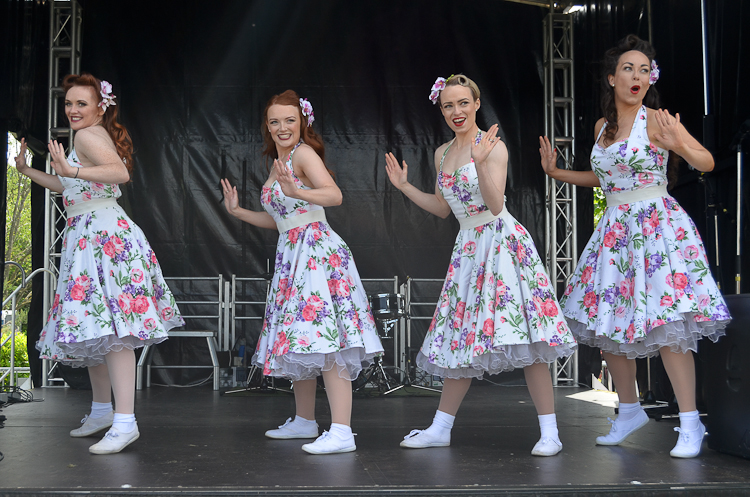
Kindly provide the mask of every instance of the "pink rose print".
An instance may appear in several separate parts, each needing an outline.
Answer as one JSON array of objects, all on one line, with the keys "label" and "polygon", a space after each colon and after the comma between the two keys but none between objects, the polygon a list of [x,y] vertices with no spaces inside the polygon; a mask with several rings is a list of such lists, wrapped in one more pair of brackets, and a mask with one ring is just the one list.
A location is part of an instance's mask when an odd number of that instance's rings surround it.
[{"label": "pink rose print", "polygon": [[308,268],[312,270],[316,270],[317,268],[316,262],[315,262],[314,258],[310,257],[308,261]]},{"label": "pink rose print", "polygon": [[691,245],[687,247],[686,246],[684,254],[684,258],[688,260],[694,260],[698,257],[699,253],[699,251],[698,247],[694,245]]},{"label": "pink rose print", "polygon": [[116,253],[115,245],[114,244],[111,239],[103,246],[103,250],[106,255],[111,258],[115,257]]},{"label": "pink rose print", "polygon": [[462,320],[463,320],[465,312],[466,304],[466,303],[462,301],[457,304],[456,309],[456,314],[455,312],[456,317]]},{"label": "pink rose print", "polygon": [[543,273],[540,272],[536,275],[537,279],[537,283],[540,287],[544,287],[548,286],[548,280],[547,276]]},{"label": "pink rose print", "polygon": [[121,294],[118,298],[118,304],[121,310],[126,314],[131,314],[132,310],[131,306],[132,302],[130,295],[126,294]]},{"label": "pink rose print", "polygon": [[449,189],[453,187],[455,183],[455,179],[452,175],[448,175],[442,174],[442,183],[443,187]]},{"label": "pink rose print", "polygon": [[490,318],[488,318],[484,322],[482,330],[484,335],[491,337],[495,336],[494,335],[495,328],[494,327],[494,320]]},{"label": "pink rose print", "polygon": [[586,293],[584,297],[584,305],[586,308],[590,308],[596,304],[597,300],[595,292],[591,291],[591,292]]},{"label": "pink rose print", "polygon": [[458,341],[455,341],[455,340],[451,342],[451,350],[454,351],[458,348]]},{"label": "pink rose print", "polygon": [[151,318],[149,318],[144,321],[144,326],[147,331],[151,331],[155,329],[156,327],[156,323],[155,319]]},{"label": "pink rose print", "polygon": [[593,271],[593,270],[591,266],[586,266],[583,271],[581,278],[581,280],[584,284],[588,284],[591,278]]},{"label": "pink rose print", "polygon": [[305,306],[302,312],[303,319],[304,319],[309,322],[314,320],[317,314],[314,307],[310,305],[306,305],[308,306]]},{"label": "pink rose print", "polygon": [[615,235],[613,231],[610,231],[605,234],[603,242],[605,247],[610,248],[611,248],[615,245],[616,239]]},{"label": "pink rose print", "polygon": [[661,306],[668,307],[673,305],[673,301],[672,297],[667,295],[661,298],[660,303]]},{"label": "pink rose print", "polygon": [[124,219],[119,219],[117,224],[118,224],[119,227],[123,229],[128,229],[129,227],[129,223]]},{"label": "pink rose print", "polygon": [[144,274],[142,270],[136,268],[132,270],[131,271],[131,281],[134,283],[141,283],[144,279]]},{"label": "pink rose print", "polygon": [[522,235],[526,235],[526,231],[523,226],[519,224],[515,224],[515,227],[516,231]]},{"label": "pink rose print", "polygon": [[307,299],[307,305],[312,306],[312,307],[316,312],[320,310],[324,307],[324,301],[319,297],[315,295],[313,295]]},{"label": "pink rose print", "polygon": [[115,236],[114,236],[110,239],[114,246],[115,250],[117,254],[121,253],[124,249],[124,243],[119,237]]},{"label": "pink rose print", "polygon": [[466,338],[466,345],[469,346],[473,344],[475,340],[475,331],[474,333],[473,331],[469,333]]},{"label": "pink rose print", "polygon": [[710,296],[706,294],[702,294],[698,296],[697,301],[700,310],[704,309],[710,305],[711,299],[710,301]]},{"label": "pink rose print", "polygon": [[685,288],[687,285],[688,281],[686,275],[683,273],[675,273],[674,278],[674,287],[681,290]]},{"label": "pink rose print", "polygon": [[478,292],[479,290],[480,292],[482,288],[484,283],[484,273],[477,275],[477,280],[476,284]]},{"label": "pink rose print", "polygon": [[544,315],[549,317],[553,317],[558,315],[558,308],[554,300],[550,299],[547,299],[543,302],[542,307]]},{"label": "pink rose print", "polygon": [[310,344],[309,338],[305,336],[301,337],[297,340],[298,345],[302,346],[303,347],[308,347]]},{"label": "pink rose print", "polygon": [[615,311],[615,315],[617,318],[621,318],[625,316],[626,310],[624,306],[618,306],[616,310]]},{"label": "pink rose print", "polygon": [[333,296],[337,295],[338,285],[340,280],[336,280],[332,279],[328,281],[329,293]]},{"label": "pink rose print", "polygon": [[79,285],[75,284],[71,289],[71,298],[76,301],[82,301],[85,297],[85,291],[83,287]]},{"label": "pink rose print", "polygon": [[66,322],[67,325],[74,326],[78,324],[78,321],[76,316],[74,315],[72,315],[67,317],[65,322]]},{"label": "pink rose print", "polygon": [[557,332],[562,335],[563,334],[567,333],[568,330],[563,322],[558,322],[557,325]]},{"label": "pink rose print", "polygon": [[150,308],[150,304],[147,298],[142,295],[138,295],[132,302],[132,307],[135,312],[139,314],[143,314]]},{"label": "pink rose print", "polygon": [[167,308],[162,309],[161,313],[162,319],[166,320],[167,321],[171,320],[174,316],[174,309],[170,307],[165,307]]},{"label": "pink rose print", "polygon": [[336,253],[334,253],[329,256],[329,264],[333,267],[340,267],[341,265],[341,257]]},{"label": "pink rose print", "polygon": [[644,185],[653,183],[653,174],[649,172],[642,172],[644,173],[639,173],[638,178],[639,182]]},{"label": "pink rose print", "polygon": [[569,284],[566,289],[564,295],[568,297],[573,290],[573,286]]},{"label": "pink rose print", "polygon": [[676,239],[681,241],[682,240],[685,238],[686,234],[684,228],[680,227],[676,232]]},{"label": "pink rose print", "polygon": [[497,288],[496,293],[498,301],[503,295],[507,294],[507,287],[502,280],[498,280],[497,283]]},{"label": "pink rose print", "polygon": [[294,228],[290,230],[289,230],[287,235],[288,239],[293,245],[297,243],[300,233],[301,229],[299,228]]},{"label": "pink rose print", "polygon": [[87,290],[90,286],[91,282],[90,278],[86,275],[81,274],[78,278],[75,279],[76,285],[80,285],[84,290]]},{"label": "pink rose print", "polygon": [[476,251],[476,243],[472,241],[466,243],[463,248],[464,253],[469,255],[473,255]]},{"label": "pink rose print", "polygon": [[87,244],[87,242],[85,238],[81,238],[78,244],[80,249],[83,250],[86,248]]},{"label": "pink rose print", "polygon": [[634,325],[632,322],[627,329],[626,334],[629,343],[632,343],[635,332]]},{"label": "pink rose print", "polygon": [[290,326],[294,321],[294,316],[291,314],[285,314],[284,320],[283,323],[286,326]]},{"label": "pink rose print", "polygon": [[348,297],[350,294],[350,289],[348,283],[345,282],[340,280],[337,288],[337,292],[338,296],[343,297]]}]

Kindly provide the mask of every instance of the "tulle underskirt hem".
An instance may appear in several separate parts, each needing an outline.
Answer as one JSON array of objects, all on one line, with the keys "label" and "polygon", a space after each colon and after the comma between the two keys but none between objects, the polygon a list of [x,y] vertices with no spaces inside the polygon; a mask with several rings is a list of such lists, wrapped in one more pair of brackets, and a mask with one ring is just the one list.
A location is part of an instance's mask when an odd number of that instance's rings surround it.
[{"label": "tulle underskirt hem", "polygon": [[538,342],[533,344],[522,344],[506,345],[501,348],[474,357],[470,366],[454,368],[442,367],[435,363],[429,361],[429,359],[421,350],[416,359],[417,366],[429,374],[449,379],[480,378],[486,373],[491,375],[526,367],[538,363],[550,363],[558,359],[572,355],[576,349],[576,344],[563,344],[552,347],[545,342]]},{"label": "tulle underskirt hem", "polygon": [[568,325],[578,342],[593,347],[599,348],[603,351],[617,355],[624,355],[629,359],[653,357],[659,354],[659,349],[668,346],[673,353],[685,353],[689,350],[697,353],[698,341],[703,338],[707,338],[714,342],[725,335],[725,328],[731,320],[707,321],[694,321],[695,313],[682,313],[683,319],[669,322],[651,330],[647,336],[632,343],[617,342],[608,337],[601,335],[597,335],[595,330],[587,329],[586,324],[568,317]]},{"label": "tulle underskirt hem", "polygon": [[266,369],[264,362],[260,360],[257,353],[253,356],[252,363],[263,370],[266,376],[281,377],[294,381],[299,381],[313,379],[321,375],[322,371],[328,371],[335,368],[339,377],[350,381],[357,378],[361,371],[374,362],[374,358],[381,355],[383,350],[367,353],[364,347],[353,347],[330,353],[311,353],[307,354],[289,353],[275,357],[273,366],[270,370]]},{"label": "tulle underskirt hem", "polygon": [[[111,352],[118,352],[124,349],[134,350],[146,346],[155,345],[168,339],[167,335],[144,339],[131,335],[120,337],[115,334],[111,334],[97,338],[74,343],[56,342],[56,346],[63,352],[64,357],[50,357],[40,356],[40,358],[53,360],[72,367],[88,367],[97,366],[105,362],[105,356]],[[36,348],[39,349],[39,343]]]}]

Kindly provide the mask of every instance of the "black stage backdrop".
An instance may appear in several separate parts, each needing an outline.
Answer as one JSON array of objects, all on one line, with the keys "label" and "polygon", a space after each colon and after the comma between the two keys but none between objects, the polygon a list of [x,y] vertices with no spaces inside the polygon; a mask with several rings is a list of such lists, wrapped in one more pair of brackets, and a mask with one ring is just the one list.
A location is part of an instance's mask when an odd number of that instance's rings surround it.
[{"label": "black stage backdrop", "polygon": [[[259,191],[268,173],[262,155],[261,114],[268,97],[292,87],[315,106],[316,129],[325,139],[328,165],[335,171],[344,196],[344,205],[326,210],[332,227],[349,243],[363,278],[392,277],[443,278],[458,224],[452,217],[443,221],[418,208],[390,185],[385,173],[383,154],[390,150],[410,164],[410,181],[427,192],[434,188],[433,149],[452,137],[440,114],[426,97],[436,77],[462,72],[476,80],[483,92],[478,124],[484,129],[497,122],[510,153],[507,193],[509,210],[528,228],[541,251],[544,243],[544,176],[539,165],[537,136],[543,132],[542,23],[547,9],[497,0],[460,2],[442,0],[381,1],[375,2],[260,0],[158,2],[125,0],[84,1],[82,69],[113,83],[120,115],[133,136],[136,150],[134,175],[121,202],[148,236],[167,276],[262,275],[274,253],[277,233],[246,225],[225,214],[218,181],[224,176],[239,186],[242,207],[260,210]],[[741,23],[750,1],[708,1],[713,112],[716,116],[714,139],[718,172],[711,175],[731,213],[734,169],[729,145],[740,124],[750,116],[750,102],[740,83],[750,77],[747,60],[748,38]],[[584,13],[575,14],[577,149],[576,168],[587,170],[594,123],[600,116],[598,101],[599,58],[616,40],[631,32],[648,38],[646,0],[587,1]],[[670,111],[679,111],[687,128],[703,139],[699,0],[653,2],[653,39],[663,73],[658,87]],[[674,192],[708,239],[704,183],[683,164],[681,180]],[[579,189],[579,250],[583,247],[593,227],[590,190]],[[721,214],[722,275],[732,273],[733,216]],[[43,137],[44,116],[37,111],[35,121],[13,130]],[[36,77],[37,96],[47,79]]]}]

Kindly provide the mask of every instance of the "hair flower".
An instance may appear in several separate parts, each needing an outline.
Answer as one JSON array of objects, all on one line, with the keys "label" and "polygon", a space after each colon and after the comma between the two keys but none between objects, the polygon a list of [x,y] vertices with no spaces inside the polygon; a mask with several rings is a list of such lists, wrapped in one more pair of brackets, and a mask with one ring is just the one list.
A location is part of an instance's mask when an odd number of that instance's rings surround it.
[{"label": "hair flower", "polygon": [[309,101],[303,97],[299,99],[302,111],[302,115],[308,118],[307,126],[309,127],[313,124],[314,120],[314,115],[313,108]]},{"label": "hair flower", "polygon": [[651,70],[649,78],[649,84],[651,85],[655,84],[658,80],[660,76],[660,71],[657,64],[655,60],[652,60],[651,65]]},{"label": "hair flower", "polygon": [[441,91],[446,87],[446,78],[438,77],[432,87],[429,97],[433,104],[437,104],[437,101]]},{"label": "hair flower", "polygon": [[113,100],[117,97],[112,94],[112,86],[109,82],[105,81],[101,81],[101,89],[100,93],[102,97],[102,101],[97,105],[105,110],[111,105],[117,105]]}]

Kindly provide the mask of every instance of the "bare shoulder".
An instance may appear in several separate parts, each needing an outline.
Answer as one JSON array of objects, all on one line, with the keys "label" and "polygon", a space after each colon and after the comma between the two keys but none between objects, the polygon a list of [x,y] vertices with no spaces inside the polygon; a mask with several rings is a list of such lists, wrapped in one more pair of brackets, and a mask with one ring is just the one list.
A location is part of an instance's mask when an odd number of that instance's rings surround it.
[{"label": "bare shoulder", "polygon": [[491,153],[492,157],[499,160],[507,160],[508,154],[508,150],[504,140],[500,139],[499,143],[494,147]]},{"label": "bare shoulder", "polygon": [[595,129],[594,136],[595,140],[597,139],[602,128],[606,123],[606,119],[603,117],[599,119],[595,125]]},{"label": "bare shoulder", "polygon": [[301,162],[306,162],[317,159],[319,162],[320,158],[313,148],[306,144],[302,143],[293,154],[292,159],[294,163]]},{"label": "bare shoulder", "polygon": [[111,138],[105,129],[100,126],[91,126],[77,131],[74,138],[74,145],[77,150],[82,150],[105,147],[114,149],[114,144]]},{"label": "bare shoulder", "polygon": [[449,146],[451,144],[452,140],[445,143],[440,146],[435,150],[434,155],[434,162],[435,168],[439,170],[440,166],[440,162],[443,155]]}]

